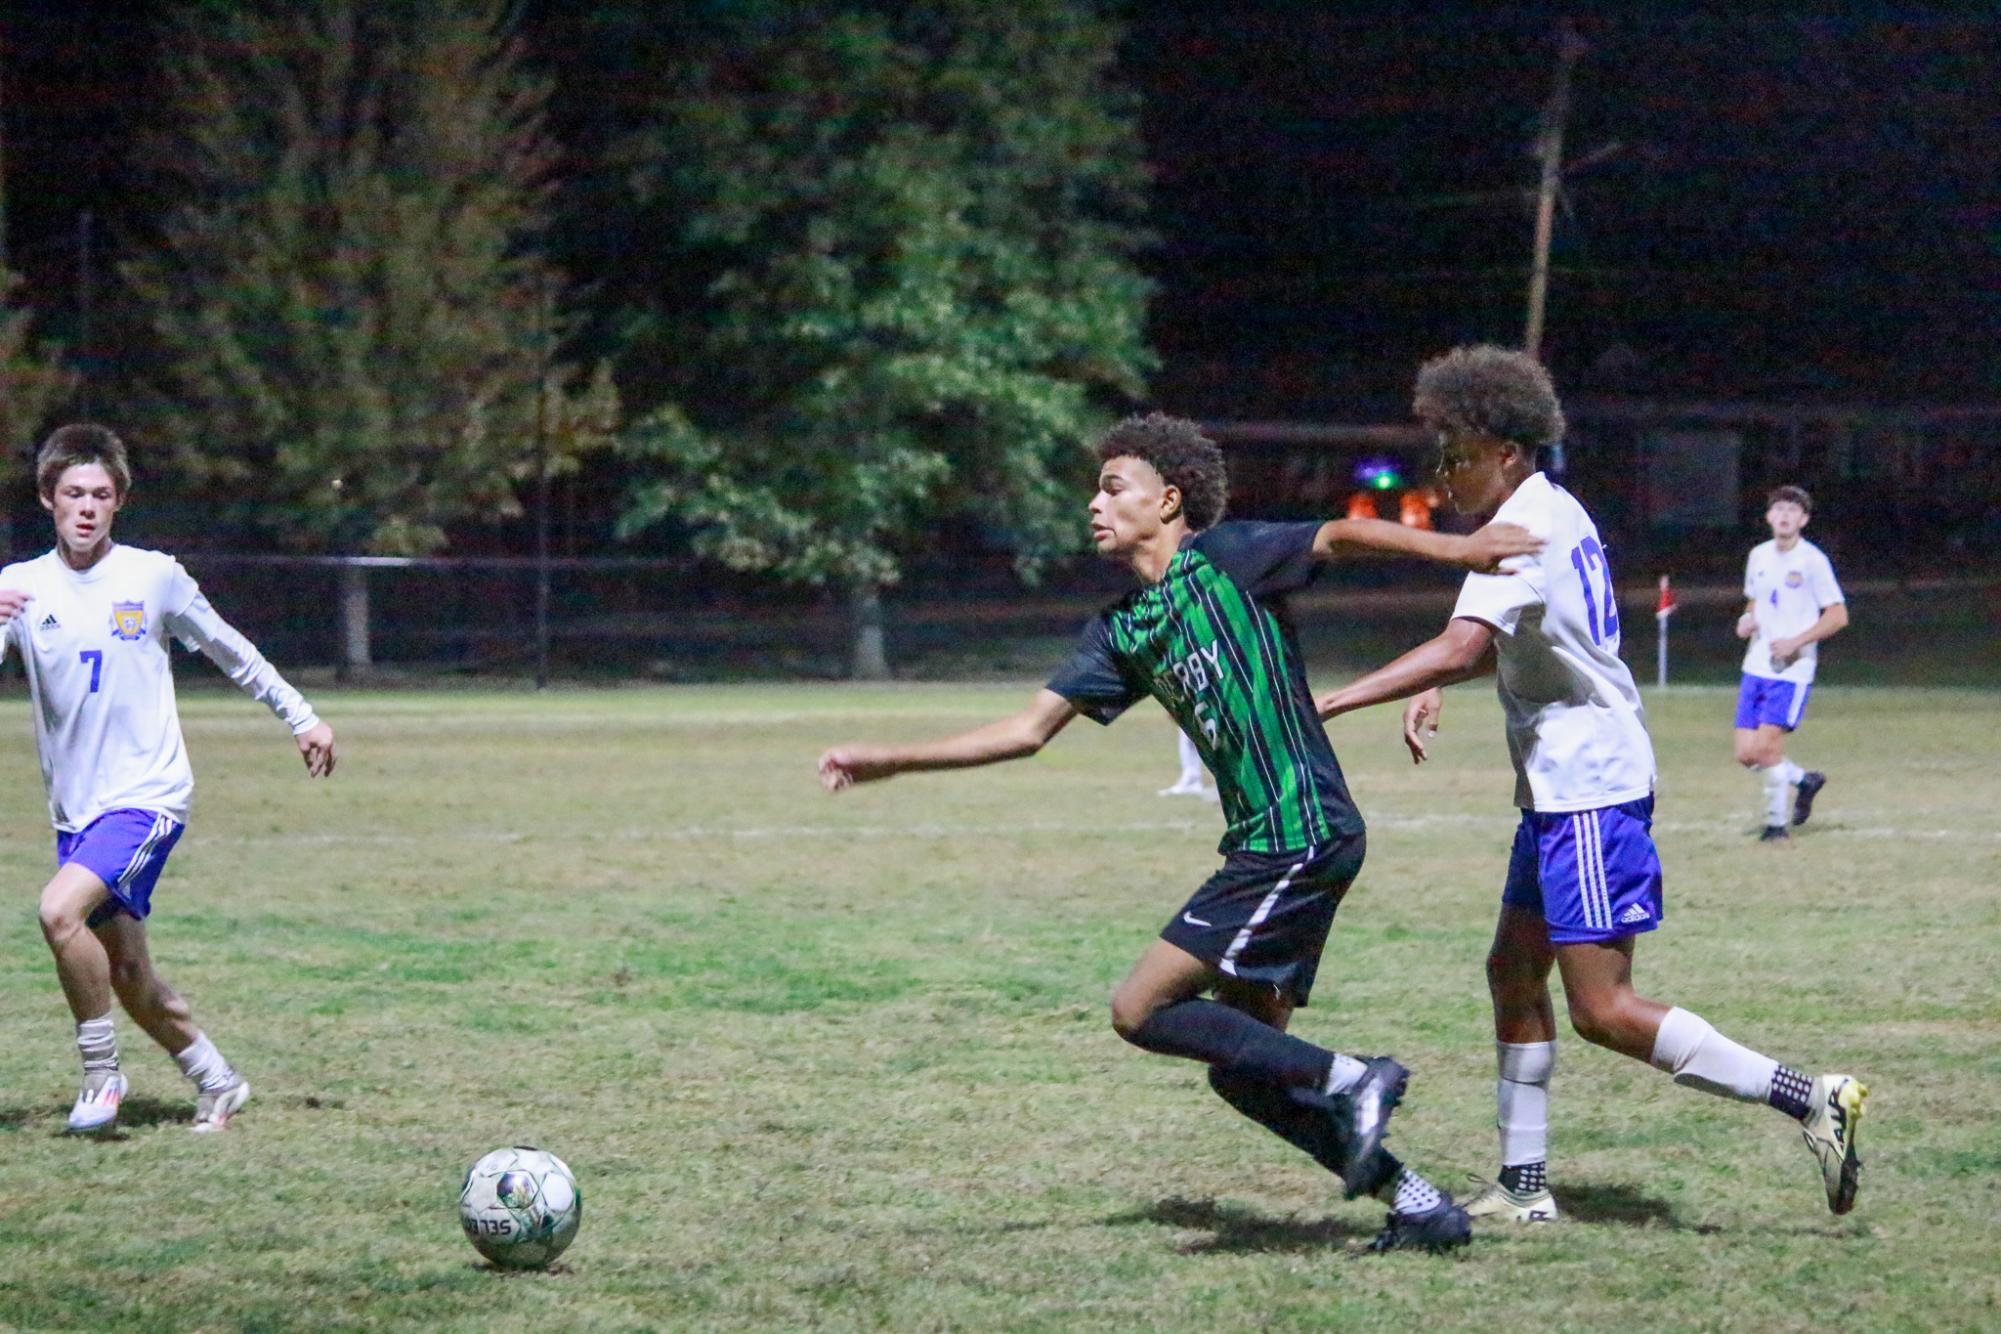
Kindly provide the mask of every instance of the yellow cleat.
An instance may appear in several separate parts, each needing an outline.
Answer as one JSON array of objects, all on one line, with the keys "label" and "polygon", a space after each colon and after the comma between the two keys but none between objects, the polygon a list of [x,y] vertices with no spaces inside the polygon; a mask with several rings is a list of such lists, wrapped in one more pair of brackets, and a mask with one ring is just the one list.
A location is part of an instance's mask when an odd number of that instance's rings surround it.
[{"label": "yellow cleat", "polygon": [[1548,1188],[1532,1192],[1514,1192],[1496,1181],[1489,1182],[1475,1175],[1471,1180],[1483,1183],[1483,1188],[1463,1206],[1468,1215],[1477,1222],[1551,1223],[1559,1220],[1559,1210]]},{"label": "yellow cleat", "polygon": [[1848,1075],[1831,1074],[1815,1077],[1810,1096],[1810,1111],[1802,1123],[1802,1136],[1820,1164],[1830,1210],[1839,1216],[1852,1210],[1859,1183],[1860,1160],[1855,1146],[1868,1088]]}]

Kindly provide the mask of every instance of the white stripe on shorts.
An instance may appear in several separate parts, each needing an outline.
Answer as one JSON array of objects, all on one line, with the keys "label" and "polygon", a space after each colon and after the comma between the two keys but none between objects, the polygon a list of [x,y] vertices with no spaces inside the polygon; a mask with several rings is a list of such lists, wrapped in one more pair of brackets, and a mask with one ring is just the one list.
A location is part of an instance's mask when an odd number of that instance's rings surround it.
[{"label": "white stripe on shorts", "polygon": [[1582,812],[1570,815],[1572,828],[1579,892],[1586,927],[1593,926],[1589,890],[1589,861]]},{"label": "white stripe on shorts", "polygon": [[1590,815],[1594,858],[1602,929],[1613,929],[1612,903],[1609,891],[1609,879],[1605,859],[1604,846],[1600,821],[1602,812],[1594,809]]},{"label": "white stripe on shorts", "polygon": [[1240,929],[1218,964],[1219,970],[1232,976],[1236,975],[1235,959],[1250,943],[1254,929],[1266,920],[1280,895],[1291,884],[1293,879],[1316,856],[1316,848],[1309,846],[1304,860],[1292,866],[1261,902],[1244,927]]},{"label": "white stripe on shorts", "polygon": [[171,818],[157,813],[151,829],[134,854],[124,871],[120,874],[117,883],[123,885],[133,876],[143,870],[157,845],[173,825]]},{"label": "white stripe on shorts", "polygon": [[1578,812],[1572,817],[1581,907],[1585,926],[1590,929],[1609,929],[1609,905],[1605,903],[1603,864],[1595,811]]},{"label": "white stripe on shorts", "polygon": [[1791,683],[1792,697],[1787,713],[1786,725],[1789,730],[1797,727],[1804,705],[1808,691],[1807,686],[1797,683]]}]

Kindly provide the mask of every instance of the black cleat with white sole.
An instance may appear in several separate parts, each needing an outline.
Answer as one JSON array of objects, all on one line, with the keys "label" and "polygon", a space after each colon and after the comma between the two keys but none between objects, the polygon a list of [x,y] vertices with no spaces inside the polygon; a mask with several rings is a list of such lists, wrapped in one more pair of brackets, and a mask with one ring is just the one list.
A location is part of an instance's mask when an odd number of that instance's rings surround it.
[{"label": "black cleat with white sole", "polygon": [[1467,1245],[1472,1233],[1471,1221],[1465,1209],[1454,1203],[1450,1196],[1441,1193],[1440,1203],[1425,1212],[1408,1214],[1393,1211],[1388,1215],[1385,1227],[1369,1245],[1370,1252],[1383,1253],[1395,1250],[1421,1250],[1435,1254]]}]

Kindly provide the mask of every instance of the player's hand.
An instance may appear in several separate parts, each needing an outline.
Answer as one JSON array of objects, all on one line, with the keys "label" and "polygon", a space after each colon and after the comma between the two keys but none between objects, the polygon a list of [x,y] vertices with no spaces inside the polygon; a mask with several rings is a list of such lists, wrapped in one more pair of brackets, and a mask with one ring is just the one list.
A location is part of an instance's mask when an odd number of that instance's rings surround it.
[{"label": "player's hand", "polygon": [[0,589],[0,627],[9,624],[15,616],[19,615],[33,599],[31,595],[24,591],[13,589]]},{"label": "player's hand", "polygon": [[1774,667],[1782,669],[1787,666],[1797,657],[1803,646],[1802,641],[1795,637],[1787,637],[1771,641],[1769,648],[1769,654]]},{"label": "player's hand", "polygon": [[1756,634],[1756,622],[1755,617],[1752,613],[1747,611],[1738,618],[1735,629],[1738,638],[1748,640]]},{"label": "player's hand", "polygon": [[1403,716],[1403,738],[1415,764],[1422,764],[1428,756],[1427,742],[1435,737],[1442,714],[1443,702],[1442,692],[1436,687],[1413,697],[1407,704]]},{"label": "player's hand", "polygon": [[1461,563],[1474,572],[1497,572],[1502,561],[1511,557],[1534,554],[1542,549],[1546,542],[1522,527],[1511,523],[1499,522],[1488,524],[1467,536]]},{"label": "player's hand", "polygon": [[306,732],[297,735],[295,739],[310,778],[317,778],[329,775],[333,772],[336,762],[336,749],[333,729],[327,723],[321,722]]},{"label": "player's hand", "polygon": [[858,744],[850,744],[831,748],[822,755],[818,764],[818,776],[823,787],[830,792],[837,792],[860,783],[882,780],[893,776],[898,770],[881,747]]}]

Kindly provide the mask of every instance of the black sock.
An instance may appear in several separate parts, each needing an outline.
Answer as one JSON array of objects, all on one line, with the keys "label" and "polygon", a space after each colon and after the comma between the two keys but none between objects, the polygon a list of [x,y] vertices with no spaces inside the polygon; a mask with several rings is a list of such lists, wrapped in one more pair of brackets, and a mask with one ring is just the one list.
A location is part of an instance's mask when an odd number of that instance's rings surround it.
[{"label": "black sock", "polygon": [[1804,1120],[1811,1110],[1810,1101],[1813,1081],[1810,1077],[1782,1064],[1775,1073],[1767,1099],[1770,1105],[1796,1119]]},{"label": "black sock", "polygon": [[1326,1087],[1332,1062],[1332,1053],[1279,1030],[1238,1009],[1213,1001],[1193,998],[1168,1005],[1154,1012],[1127,1040],[1149,1052],[1201,1060],[1227,1076],[1241,1076],[1285,1088],[1307,1088],[1317,1093]]},{"label": "black sock", "polygon": [[1499,1182],[1505,1188],[1518,1194],[1531,1194],[1547,1189],[1547,1178],[1546,1161],[1539,1161],[1534,1163],[1502,1167],[1499,1176]]},{"label": "black sock", "polygon": [[[1208,1081],[1217,1094],[1244,1115],[1305,1152],[1326,1169],[1339,1176],[1347,1147],[1346,1119],[1327,1115],[1329,1096],[1308,1088],[1285,1089],[1244,1075],[1231,1075],[1212,1065]],[[1361,1193],[1373,1193],[1382,1183],[1394,1180],[1403,1165],[1390,1154],[1379,1149],[1367,1182],[1362,1183]]]}]

